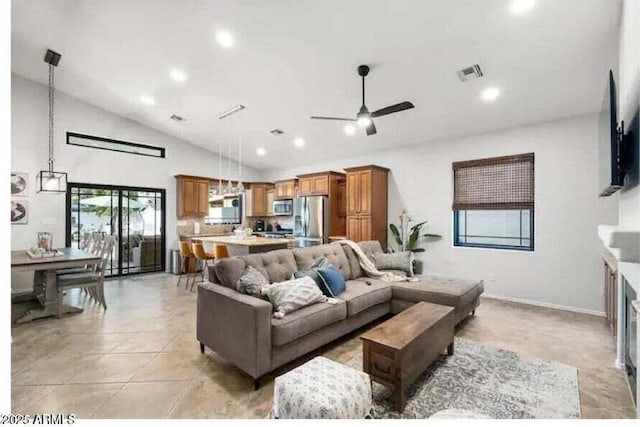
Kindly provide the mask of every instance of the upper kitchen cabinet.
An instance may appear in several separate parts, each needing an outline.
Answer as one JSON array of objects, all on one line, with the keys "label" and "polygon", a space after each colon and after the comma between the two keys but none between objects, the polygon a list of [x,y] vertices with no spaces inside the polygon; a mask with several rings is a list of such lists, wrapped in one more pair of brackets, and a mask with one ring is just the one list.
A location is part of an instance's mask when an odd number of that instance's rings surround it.
[{"label": "upper kitchen cabinet", "polygon": [[[271,207],[274,194],[270,191],[274,189],[273,184],[267,183],[251,183],[245,193],[246,216],[251,217],[263,217],[271,215],[272,207]],[[269,203],[269,199],[271,199],[271,203]]]},{"label": "upper kitchen cabinet", "polygon": [[207,216],[209,211],[209,188],[210,182],[208,178],[180,175],[176,175],[177,187],[177,212],[178,218],[201,217]]},{"label": "upper kitchen cabinet", "polygon": [[347,237],[354,241],[377,240],[386,248],[387,242],[388,195],[387,185],[388,181],[388,168],[372,165],[352,168],[346,168],[346,203],[347,225]]},{"label": "upper kitchen cabinet", "polygon": [[329,196],[331,191],[331,186],[339,180],[344,179],[344,174],[330,171],[331,172],[323,172],[301,175],[298,176],[298,195],[302,197],[305,196],[324,195]]},{"label": "upper kitchen cabinet", "polygon": [[269,189],[266,192],[267,214],[267,216],[274,216],[273,204],[277,190],[277,186],[273,188]]},{"label": "upper kitchen cabinet", "polygon": [[292,199],[296,197],[296,192],[297,180],[292,179],[290,180],[279,181],[275,183],[275,188],[274,199],[278,200],[281,199]]}]

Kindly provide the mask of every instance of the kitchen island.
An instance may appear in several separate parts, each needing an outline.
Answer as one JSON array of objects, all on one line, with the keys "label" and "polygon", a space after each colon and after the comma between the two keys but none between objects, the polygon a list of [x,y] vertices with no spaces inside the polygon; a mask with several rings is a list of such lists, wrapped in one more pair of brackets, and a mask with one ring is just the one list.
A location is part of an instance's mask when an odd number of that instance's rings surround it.
[{"label": "kitchen island", "polygon": [[235,256],[266,252],[279,249],[286,249],[296,240],[285,238],[271,238],[252,236],[247,238],[232,236],[214,236],[200,237],[192,236],[191,240],[205,243],[222,244],[226,245],[230,256]]}]

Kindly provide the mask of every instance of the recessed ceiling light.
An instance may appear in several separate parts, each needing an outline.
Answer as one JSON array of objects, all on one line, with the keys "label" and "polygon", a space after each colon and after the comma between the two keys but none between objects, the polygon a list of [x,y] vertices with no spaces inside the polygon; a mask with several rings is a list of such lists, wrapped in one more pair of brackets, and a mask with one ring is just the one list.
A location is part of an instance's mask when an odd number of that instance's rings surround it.
[{"label": "recessed ceiling light", "polygon": [[179,69],[172,69],[169,74],[170,76],[175,82],[182,83],[187,81],[187,76],[185,72]]},{"label": "recessed ceiling light", "polygon": [[296,147],[303,147],[305,144],[305,140],[303,138],[297,137],[299,138],[295,138],[293,142]]},{"label": "recessed ceiling light", "polygon": [[256,154],[259,156],[265,156],[266,154],[266,149],[265,149],[261,147],[256,149]]},{"label": "recessed ceiling light", "polygon": [[499,96],[500,95],[500,91],[498,88],[494,87],[488,87],[481,92],[481,97],[483,101],[488,102],[492,102],[496,100]]},{"label": "recessed ceiling light", "polygon": [[141,102],[147,105],[151,106],[155,105],[156,101],[155,100],[152,96],[146,95],[140,95],[139,99],[140,99]]},{"label": "recessed ceiling light", "polygon": [[356,127],[352,125],[345,125],[344,128],[344,132],[348,135],[354,135],[356,131]]},{"label": "recessed ceiling light", "polygon": [[511,14],[522,14],[529,11],[533,8],[535,4],[535,0],[511,0],[510,8]]},{"label": "recessed ceiling light", "polygon": [[218,43],[222,46],[226,48],[228,48],[232,46],[234,42],[233,36],[228,31],[224,30],[219,30],[216,34],[216,39]]}]

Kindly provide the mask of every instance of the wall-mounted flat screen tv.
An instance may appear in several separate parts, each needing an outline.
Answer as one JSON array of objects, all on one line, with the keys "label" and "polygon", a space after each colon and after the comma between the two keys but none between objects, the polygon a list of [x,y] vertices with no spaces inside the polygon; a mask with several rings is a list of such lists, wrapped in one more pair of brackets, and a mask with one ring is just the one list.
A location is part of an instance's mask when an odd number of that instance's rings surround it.
[{"label": "wall-mounted flat screen tv", "polygon": [[600,197],[610,196],[617,191],[623,186],[625,172],[622,148],[622,132],[617,123],[617,110],[616,87],[613,72],[609,71],[602,107],[599,117],[599,183]]}]

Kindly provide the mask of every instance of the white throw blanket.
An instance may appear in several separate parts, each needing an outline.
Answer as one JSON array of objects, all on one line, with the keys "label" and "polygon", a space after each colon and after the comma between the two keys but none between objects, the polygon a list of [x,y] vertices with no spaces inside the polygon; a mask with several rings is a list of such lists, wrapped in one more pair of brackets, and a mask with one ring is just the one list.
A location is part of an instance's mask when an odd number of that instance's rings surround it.
[{"label": "white throw blanket", "polygon": [[366,274],[369,277],[391,282],[412,281],[418,281],[419,279],[415,277],[408,277],[390,272],[382,272],[378,270],[373,263],[356,242],[349,240],[341,240],[336,243],[348,246],[352,249],[358,258],[359,264]]}]

